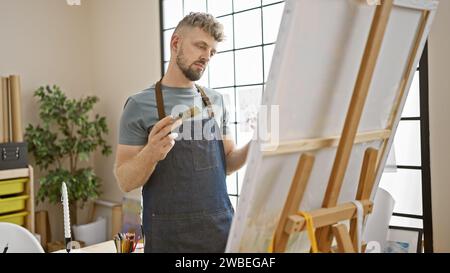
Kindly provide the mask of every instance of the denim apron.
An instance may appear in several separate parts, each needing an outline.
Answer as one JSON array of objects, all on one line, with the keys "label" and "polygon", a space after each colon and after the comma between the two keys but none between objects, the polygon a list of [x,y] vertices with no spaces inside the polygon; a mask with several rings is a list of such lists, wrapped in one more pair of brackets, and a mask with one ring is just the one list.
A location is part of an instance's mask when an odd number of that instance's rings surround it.
[{"label": "denim apron", "polygon": [[[226,164],[222,137],[217,137],[220,132],[214,117],[209,99],[202,88],[197,86],[198,91],[201,95],[203,102],[208,110],[209,118],[200,120],[190,120],[183,123],[179,129],[181,136],[184,128],[191,131],[193,137],[195,126],[213,125],[208,133],[217,136],[212,140],[205,138],[203,132],[201,140],[177,140],[174,146],[165,159],[160,161],[149,179],[142,189],[143,207],[143,229],[145,236],[145,252],[174,253],[224,252],[234,211],[227,192],[226,183]],[[160,81],[155,85],[155,90],[159,119],[165,118],[164,105]]]}]

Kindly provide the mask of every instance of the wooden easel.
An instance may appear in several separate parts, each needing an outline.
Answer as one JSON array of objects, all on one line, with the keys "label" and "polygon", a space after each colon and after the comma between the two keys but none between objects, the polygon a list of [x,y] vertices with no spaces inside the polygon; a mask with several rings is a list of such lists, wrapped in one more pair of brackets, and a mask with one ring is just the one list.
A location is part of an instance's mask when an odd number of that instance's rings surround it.
[{"label": "wooden easel", "polygon": [[[430,10],[423,10],[422,19],[413,49],[410,54],[407,68],[404,73],[397,99],[394,105],[388,122],[388,126],[385,130],[361,134],[357,134],[358,128],[370,86],[393,5],[394,0],[382,0],[381,5],[377,6],[355,87],[341,136],[318,139],[304,140],[282,144],[276,152],[266,153],[266,156],[277,155],[295,150],[304,152],[322,147],[333,147],[339,141],[336,156],[322,205],[322,208],[308,212],[313,220],[319,252],[342,252],[351,253],[357,251],[356,215],[357,209],[353,203],[337,204],[341,188],[353,146],[356,143],[378,140],[382,140],[381,151],[371,148],[365,151],[357,192],[355,199],[362,203],[364,210],[364,217],[372,212],[373,204],[370,199],[376,176],[379,171],[381,158],[387,153],[388,140],[393,137],[392,132],[402,99],[406,91],[406,87],[426,26]],[[306,227],[306,222],[304,217],[298,215],[297,211],[301,203],[314,163],[314,155],[303,153],[298,162],[295,174],[292,180],[291,187],[279,220],[274,237],[273,252],[285,252],[289,236],[294,233],[304,231]],[[345,225],[336,223],[350,219],[350,232]],[[333,235],[336,239],[337,247],[336,251],[331,248]]]}]

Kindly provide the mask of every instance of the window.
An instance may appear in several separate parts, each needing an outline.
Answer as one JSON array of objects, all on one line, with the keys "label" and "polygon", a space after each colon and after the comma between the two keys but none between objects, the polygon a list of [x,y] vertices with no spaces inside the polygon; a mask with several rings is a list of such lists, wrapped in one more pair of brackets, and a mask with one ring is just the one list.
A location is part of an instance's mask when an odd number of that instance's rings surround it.
[{"label": "window", "polygon": [[[251,139],[252,135],[250,129],[245,121],[256,112],[257,107],[261,102],[273,52],[284,7],[284,1],[264,0],[162,0],[161,12],[162,16],[162,38],[163,44],[162,55],[162,72],[166,71],[170,57],[170,38],[177,24],[185,15],[195,11],[209,12],[213,15],[224,25],[226,40],[219,45],[218,52],[212,59],[208,69],[200,80],[199,84],[213,88],[224,96],[225,102],[230,113],[236,113],[230,117],[230,122],[237,146],[242,146]],[[227,187],[233,206],[237,206],[238,199],[245,173],[245,167],[235,174],[227,177]]]},{"label": "window", "polygon": [[432,252],[431,188],[430,168],[429,137],[428,102],[428,52],[426,46],[411,87],[394,140],[393,149],[390,154],[395,156],[396,165],[394,171],[390,170],[385,172],[381,178],[380,185],[392,194],[396,202],[393,215],[391,221],[391,226],[399,226],[405,228],[419,229],[423,231],[424,239],[424,247],[426,252]]},{"label": "window", "polygon": [[[219,45],[218,54],[212,59],[208,69],[199,83],[214,89],[223,94],[229,111],[236,114],[230,118],[233,133],[238,146],[245,144],[251,137],[245,121],[261,101],[270,66],[284,6],[284,1],[270,0],[161,0],[162,30],[161,37],[163,42],[162,51],[162,72],[166,71],[170,55],[169,47],[170,38],[178,22],[191,11],[205,11],[214,15],[224,26],[227,39]],[[397,226],[424,229],[425,243],[425,250],[432,251],[431,200],[428,126],[428,69],[426,49],[414,79],[394,142],[394,154],[396,158],[395,172],[389,171],[384,173],[380,185],[389,190],[396,200],[395,212],[391,224]],[[227,177],[227,186],[232,203],[236,207],[245,172],[245,167],[235,174]]]}]

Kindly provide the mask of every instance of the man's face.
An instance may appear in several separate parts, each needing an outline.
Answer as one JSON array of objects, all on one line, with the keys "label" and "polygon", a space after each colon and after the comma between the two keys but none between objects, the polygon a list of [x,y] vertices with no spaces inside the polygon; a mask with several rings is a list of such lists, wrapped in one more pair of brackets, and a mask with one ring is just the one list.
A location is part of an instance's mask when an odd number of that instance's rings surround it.
[{"label": "man's face", "polygon": [[187,79],[191,81],[198,81],[202,76],[212,56],[216,53],[217,43],[213,37],[206,32],[199,28],[195,27],[196,28],[189,28],[185,29],[183,34],[179,41],[176,56],[176,62],[178,66]]}]

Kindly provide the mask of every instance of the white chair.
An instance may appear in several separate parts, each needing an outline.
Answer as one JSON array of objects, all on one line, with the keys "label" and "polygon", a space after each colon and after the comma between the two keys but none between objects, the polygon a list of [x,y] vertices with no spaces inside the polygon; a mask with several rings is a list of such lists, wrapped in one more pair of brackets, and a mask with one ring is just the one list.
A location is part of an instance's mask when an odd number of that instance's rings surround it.
[{"label": "white chair", "polygon": [[4,251],[5,247],[8,246],[7,253],[43,253],[45,252],[39,242],[34,236],[31,232],[21,226],[12,223],[0,222],[0,254]]}]

